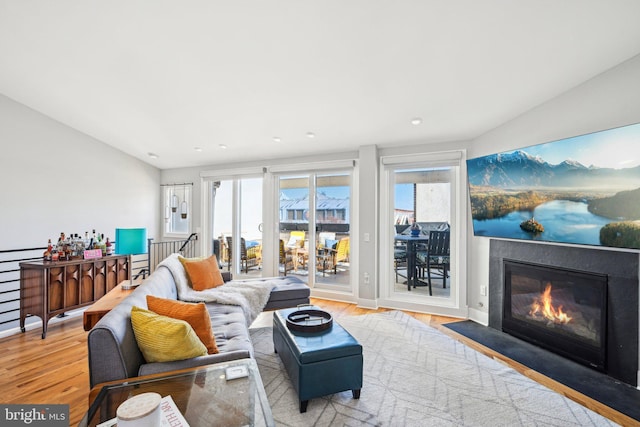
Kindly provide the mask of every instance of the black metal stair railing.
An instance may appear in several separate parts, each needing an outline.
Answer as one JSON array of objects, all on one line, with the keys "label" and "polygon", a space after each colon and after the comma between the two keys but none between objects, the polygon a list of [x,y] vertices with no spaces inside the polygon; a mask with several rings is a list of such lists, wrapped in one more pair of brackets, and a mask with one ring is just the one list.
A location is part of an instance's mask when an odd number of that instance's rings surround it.
[{"label": "black metal stair railing", "polygon": [[0,250],[0,331],[20,326],[18,325],[20,314],[20,270],[19,263],[41,259],[46,246],[38,248],[28,248],[4,250]]},{"label": "black metal stair railing", "polygon": [[197,233],[192,233],[187,239],[175,240],[154,242],[152,237],[148,239],[148,258],[147,271],[149,274],[153,272],[158,264],[168,256],[174,253],[178,253],[187,258],[196,256],[197,250]]}]

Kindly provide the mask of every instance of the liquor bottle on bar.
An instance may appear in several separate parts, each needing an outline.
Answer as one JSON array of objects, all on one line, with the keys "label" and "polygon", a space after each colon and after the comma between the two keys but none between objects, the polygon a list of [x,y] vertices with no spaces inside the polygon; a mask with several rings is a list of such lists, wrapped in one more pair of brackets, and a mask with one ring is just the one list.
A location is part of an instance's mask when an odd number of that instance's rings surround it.
[{"label": "liquor bottle on bar", "polygon": [[76,250],[78,257],[82,258],[84,250],[85,250],[85,242],[81,237],[80,235],[76,234]]},{"label": "liquor bottle on bar", "polygon": [[71,257],[73,259],[77,258],[77,241],[76,237],[77,236],[72,233],[70,236],[69,240],[69,244]]},{"label": "liquor bottle on bar", "polygon": [[100,234],[99,237],[99,250],[100,248],[102,252],[102,256],[106,256],[106,245],[104,237],[104,234]]},{"label": "liquor bottle on bar", "polygon": [[[55,250],[56,256],[51,258],[54,260],[65,260],[65,253],[64,244],[65,236],[64,232],[61,232],[58,240],[56,246]],[[58,259],[53,259],[53,258],[57,258]]]},{"label": "liquor bottle on bar", "polygon": [[45,251],[43,255],[44,260],[47,261],[51,261],[52,257],[53,248],[52,244],[51,239],[48,239],[47,249]]}]

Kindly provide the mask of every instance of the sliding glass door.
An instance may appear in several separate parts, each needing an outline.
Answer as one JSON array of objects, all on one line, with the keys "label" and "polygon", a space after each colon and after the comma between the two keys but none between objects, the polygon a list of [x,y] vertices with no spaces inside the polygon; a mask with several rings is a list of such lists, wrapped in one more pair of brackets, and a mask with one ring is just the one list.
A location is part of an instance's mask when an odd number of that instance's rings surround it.
[{"label": "sliding glass door", "polygon": [[211,216],[210,220],[213,239],[213,251],[217,256],[224,270],[233,272],[234,276],[241,277],[262,277],[262,232],[263,228],[262,211],[262,177],[248,177],[242,178],[222,179],[211,183]]},{"label": "sliding glass door", "polygon": [[312,173],[280,175],[278,181],[279,217],[278,236],[279,274],[304,276],[311,286],[340,289],[351,288],[350,251],[351,172],[333,172]]},{"label": "sliding glass door", "polygon": [[316,283],[331,286],[349,286],[350,280],[351,242],[350,237],[351,175],[342,173],[324,174],[316,176],[316,193],[315,204],[316,232],[315,236],[316,246]]},{"label": "sliding glass door", "polygon": [[310,175],[292,175],[279,177],[279,219],[277,247],[279,270],[280,275],[291,275],[308,276],[310,243],[308,238],[309,226],[309,214],[311,206],[310,199]]}]

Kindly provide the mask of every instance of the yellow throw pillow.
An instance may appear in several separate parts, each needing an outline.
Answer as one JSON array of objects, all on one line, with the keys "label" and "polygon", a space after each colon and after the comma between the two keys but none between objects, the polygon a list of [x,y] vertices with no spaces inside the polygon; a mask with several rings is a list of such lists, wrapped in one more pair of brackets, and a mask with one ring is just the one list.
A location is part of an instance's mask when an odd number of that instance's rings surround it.
[{"label": "yellow throw pillow", "polygon": [[188,322],[207,349],[208,354],[215,354],[219,352],[212,329],[210,316],[204,303],[191,303],[156,297],[152,295],[146,295],[148,309],[160,315],[182,320]]},{"label": "yellow throw pillow", "polygon": [[191,287],[197,291],[213,288],[224,284],[223,278],[218,266],[218,264],[215,254],[207,258],[186,258],[179,256],[178,258],[184,267]]},{"label": "yellow throw pillow", "polygon": [[147,363],[158,362],[167,362],[187,359],[207,354],[207,349],[188,322],[161,315],[139,307],[133,306],[131,312],[131,322],[138,345]]}]

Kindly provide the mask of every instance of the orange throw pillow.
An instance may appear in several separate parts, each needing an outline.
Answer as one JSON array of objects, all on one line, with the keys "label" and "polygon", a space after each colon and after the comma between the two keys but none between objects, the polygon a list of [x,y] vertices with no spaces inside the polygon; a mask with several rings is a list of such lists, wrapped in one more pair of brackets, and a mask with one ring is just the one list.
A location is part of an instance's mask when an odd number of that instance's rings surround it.
[{"label": "orange throw pillow", "polygon": [[156,297],[152,295],[146,295],[148,309],[160,315],[186,321],[193,329],[198,337],[207,349],[208,354],[215,354],[219,352],[212,329],[211,320],[205,304],[203,303],[190,303]]},{"label": "orange throw pillow", "polygon": [[179,256],[178,258],[184,267],[191,286],[194,290],[199,291],[216,287],[224,284],[223,278],[218,266],[218,264],[215,254],[207,258],[186,258]]}]

